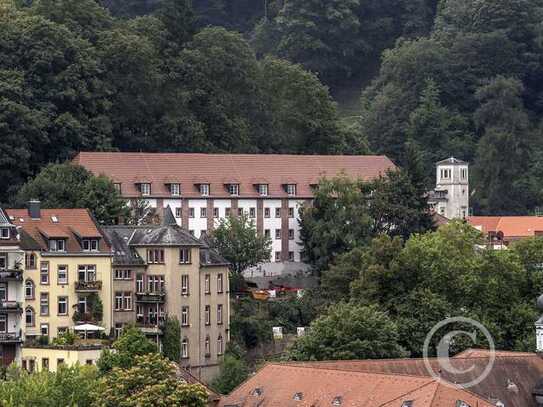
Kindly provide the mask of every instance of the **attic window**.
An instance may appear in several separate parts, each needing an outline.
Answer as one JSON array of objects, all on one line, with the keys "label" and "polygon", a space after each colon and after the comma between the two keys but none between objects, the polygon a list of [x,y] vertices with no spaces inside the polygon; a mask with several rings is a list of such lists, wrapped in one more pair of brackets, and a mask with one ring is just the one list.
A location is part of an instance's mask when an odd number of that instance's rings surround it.
[{"label": "attic window", "polygon": [[149,183],[141,183],[140,186],[140,191],[142,196],[147,196],[151,195],[151,184]]},{"label": "attic window", "polygon": [[413,400],[408,400],[403,402],[401,407],[413,407],[414,404]]},{"label": "attic window", "polygon": [[252,391],[252,395],[255,396],[261,396],[263,393],[263,389],[261,388],[256,388]]},{"label": "attic window", "polygon": [[98,251],[98,245],[99,247],[98,240],[99,239],[83,239],[82,244],[83,251]]},{"label": "attic window", "polygon": [[57,216],[53,215],[51,217],[51,221],[54,223],[58,223],[59,221]]},{"label": "attic window", "polygon": [[0,239],[9,239],[10,237],[10,232],[9,228],[1,228],[0,231]]},{"label": "attic window", "polygon": [[234,196],[238,196],[239,194],[240,188],[239,184],[235,184],[228,184],[228,191],[230,195]]},{"label": "attic window", "polygon": [[332,405],[335,406],[341,406],[342,404],[342,397],[340,396],[336,396],[332,401]]},{"label": "attic window", "polygon": [[53,239],[49,240],[49,250],[52,252],[64,252],[65,250],[66,241],[63,239]]},{"label": "attic window", "polygon": [[268,194],[269,188],[268,184],[259,184],[257,187],[258,191],[260,196],[267,196]]},{"label": "attic window", "polygon": [[303,394],[304,393],[299,392],[295,393],[293,398],[295,401],[299,401],[303,400]]},{"label": "attic window", "polygon": [[208,184],[200,184],[199,186],[200,194],[203,196],[209,196],[210,190],[210,185]]},{"label": "attic window", "polygon": [[297,185],[295,184],[286,184],[286,191],[289,196],[295,196],[297,191],[296,190]]},{"label": "attic window", "polygon": [[170,186],[170,192],[172,196],[180,196],[181,194],[181,185],[178,183],[171,183]]},{"label": "attic window", "polygon": [[461,400],[457,400],[456,403],[455,407],[471,407],[470,405],[465,402]]}]

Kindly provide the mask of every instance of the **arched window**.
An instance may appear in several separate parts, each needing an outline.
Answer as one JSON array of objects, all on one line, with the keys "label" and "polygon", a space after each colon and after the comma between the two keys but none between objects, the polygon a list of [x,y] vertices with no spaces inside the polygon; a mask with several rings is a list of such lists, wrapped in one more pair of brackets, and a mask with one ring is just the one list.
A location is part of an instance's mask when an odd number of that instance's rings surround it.
[{"label": "arched window", "polygon": [[25,281],[25,299],[34,299],[35,288],[34,284],[32,280],[29,279]]},{"label": "arched window", "polygon": [[218,339],[217,340],[217,353],[218,355],[222,355],[223,353],[223,340],[222,335],[219,335]]},{"label": "arched window", "polygon": [[205,356],[210,356],[211,352],[210,345],[210,337],[208,334],[205,339]]},{"label": "arched window", "polygon": [[189,358],[189,345],[188,338],[184,337],[181,343],[181,358]]},{"label": "arched window", "polygon": [[33,308],[31,307],[27,307],[25,310],[25,316],[26,326],[35,326],[35,313]]}]

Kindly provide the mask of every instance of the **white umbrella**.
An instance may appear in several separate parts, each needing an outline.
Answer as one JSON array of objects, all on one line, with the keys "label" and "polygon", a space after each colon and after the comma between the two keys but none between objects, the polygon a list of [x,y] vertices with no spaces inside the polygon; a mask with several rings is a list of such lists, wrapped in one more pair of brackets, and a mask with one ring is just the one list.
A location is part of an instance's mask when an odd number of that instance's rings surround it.
[{"label": "white umbrella", "polygon": [[90,331],[103,331],[106,329],[105,328],[95,325],[86,323],[88,324],[86,324],[78,325],[74,327],[74,330],[77,331],[84,331],[85,333],[85,339],[87,339],[87,332]]}]

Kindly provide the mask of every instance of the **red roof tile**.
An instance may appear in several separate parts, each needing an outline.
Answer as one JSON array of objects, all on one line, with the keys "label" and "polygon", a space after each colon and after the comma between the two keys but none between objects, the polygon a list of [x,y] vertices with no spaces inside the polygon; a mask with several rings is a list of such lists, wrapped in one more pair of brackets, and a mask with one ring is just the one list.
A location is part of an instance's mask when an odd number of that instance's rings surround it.
[{"label": "red roof tile", "polygon": [[[401,407],[403,401],[414,400],[414,407],[455,407],[456,400],[462,400],[473,406],[484,407],[493,407],[488,401],[461,389],[444,385],[434,378],[334,370],[313,367],[309,365],[299,366],[284,364],[268,364],[255,375],[241,385],[219,403],[219,407],[234,406],[244,407],[299,406],[307,407],[314,406],[333,406],[334,398],[341,398],[341,407]],[[295,400],[295,394],[301,395],[300,400]]]},{"label": "red roof tile", "polygon": [[[48,250],[46,238],[67,238],[67,244],[66,248],[68,252],[81,252],[82,250],[78,239],[83,238],[100,238],[100,251],[109,253],[110,249],[104,239],[88,210],[84,209],[41,209],[41,219],[32,219],[29,215],[27,209],[6,209],[7,214],[11,217],[14,224],[22,227],[24,231],[34,239],[43,250]],[[57,219],[57,222],[53,221],[53,217]]]},{"label": "red roof tile", "polygon": [[474,227],[478,229],[485,234],[492,232],[503,232],[505,239],[509,239],[531,237],[541,233],[543,233],[543,217],[533,216],[505,216],[501,217],[485,216],[473,216],[467,218],[468,222]]},{"label": "red roof tile", "polygon": [[228,180],[240,181],[240,197],[255,197],[259,196],[254,184],[254,180],[266,180],[269,184],[269,197],[287,197],[284,183],[297,183],[297,196],[308,199],[313,195],[310,185],[316,184],[321,177],[332,177],[341,173],[366,180],[373,179],[396,166],[385,156],[330,156],[308,155],[246,154],[194,154],[172,153],[148,153],[82,152],[74,159],[74,163],[81,165],[97,175],[106,175],[116,182],[122,183],[122,194],[126,197],[136,197],[140,196],[135,184],[144,180],[152,183],[152,197],[170,197],[166,184],[173,178],[178,179],[181,186],[181,195],[187,197],[200,197],[196,184],[210,183],[210,197],[229,197],[224,184]]}]

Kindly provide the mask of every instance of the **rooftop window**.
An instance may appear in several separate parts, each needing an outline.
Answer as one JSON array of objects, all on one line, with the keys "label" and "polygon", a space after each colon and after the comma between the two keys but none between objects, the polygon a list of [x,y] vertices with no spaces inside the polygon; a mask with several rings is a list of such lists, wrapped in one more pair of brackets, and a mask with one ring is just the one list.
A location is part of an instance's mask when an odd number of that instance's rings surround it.
[{"label": "rooftop window", "polygon": [[289,196],[295,196],[297,191],[296,184],[287,184],[286,187],[286,191]]},{"label": "rooftop window", "polygon": [[295,393],[293,398],[295,401],[299,401],[303,400],[303,394],[304,393],[299,392]]},{"label": "rooftop window", "polygon": [[342,404],[342,397],[340,396],[336,396],[332,401],[332,405],[335,406],[341,406]]},{"label": "rooftop window", "polygon": [[176,196],[182,195],[181,194],[181,185],[178,183],[173,183],[171,184],[170,185],[170,191],[171,195]]},{"label": "rooftop window", "polygon": [[151,184],[149,183],[141,183],[140,186],[140,191],[143,196],[149,196],[151,193]]},{"label": "rooftop window", "polygon": [[269,188],[268,184],[259,184],[257,187],[259,195],[262,196],[267,196],[269,192]]},{"label": "rooftop window", "polygon": [[9,239],[10,237],[10,232],[9,228],[0,228],[0,239]]},{"label": "rooftop window", "polygon": [[63,239],[50,239],[49,242],[49,250],[52,252],[64,252],[66,249],[66,241]]},{"label": "rooftop window", "polygon": [[200,194],[203,196],[209,196],[210,192],[210,185],[208,184],[200,184],[199,186]]},{"label": "rooftop window", "polygon": [[82,244],[83,251],[98,251],[99,244],[98,239],[83,239]]},{"label": "rooftop window", "polygon": [[228,184],[228,190],[229,194],[235,196],[239,195],[239,193],[240,189],[239,184]]}]

